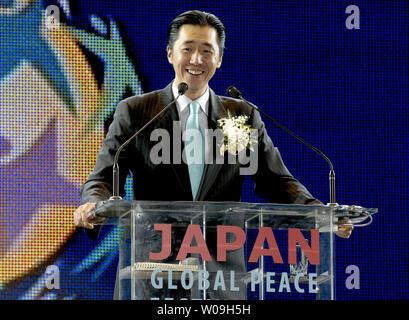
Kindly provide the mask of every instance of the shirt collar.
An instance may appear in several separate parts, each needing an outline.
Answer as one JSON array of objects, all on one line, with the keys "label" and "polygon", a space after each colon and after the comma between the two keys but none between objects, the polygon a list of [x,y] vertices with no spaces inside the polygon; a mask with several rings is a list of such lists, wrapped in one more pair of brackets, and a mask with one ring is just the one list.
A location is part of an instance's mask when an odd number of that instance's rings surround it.
[{"label": "shirt collar", "polygon": [[[195,100],[195,101],[199,103],[202,110],[207,116],[208,112],[208,108],[210,95],[210,91],[208,87],[204,94],[200,97]],[[176,102],[176,103],[179,113],[183,111],[189,104],[192,100],[183,94],[182,96],[180,96]],[[178,95],[178,90],[175,81],[173,81],[172,86],[173,97],[177,97]]]}]

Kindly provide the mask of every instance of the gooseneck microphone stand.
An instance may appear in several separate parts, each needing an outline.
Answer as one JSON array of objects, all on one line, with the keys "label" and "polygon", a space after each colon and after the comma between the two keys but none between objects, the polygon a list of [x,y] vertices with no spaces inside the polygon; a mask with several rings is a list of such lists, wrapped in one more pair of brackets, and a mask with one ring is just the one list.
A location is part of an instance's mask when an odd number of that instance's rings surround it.
[{"label": "gooseneck microphone stand", "polygon": [[335,174],[334,169],[332,163],[326,155],[318,149],[310,144],[300,137],[279,123],[271,117],[256,106],[244,98],[239,90],[235,86],[230,86],[226,91],[228,95],[234,98],[239,99],[246,103],[251,107],[258,111],[271,121],[277,126],[291,135],[326,160],[330,168],[329,176],[330,194],[330,201],[329,206],[337,206],[336,200],[335,193]]},{"label": "gooseneck microphone stand", "polygon": [[188,85],[183,82],[178,85],[178,96],[170,103],[165,107],[148,122],[119,147],[115,155],[113,167],[113,193],[109,200],[122,200],[122,198],[119,194],[119,168],[118,161],[119,155],[122,150],[126,146],[141,132],[155,120],[160,116],[167,110],[169,109],[172,104],[176,102],[176,100],[188,90]]}]

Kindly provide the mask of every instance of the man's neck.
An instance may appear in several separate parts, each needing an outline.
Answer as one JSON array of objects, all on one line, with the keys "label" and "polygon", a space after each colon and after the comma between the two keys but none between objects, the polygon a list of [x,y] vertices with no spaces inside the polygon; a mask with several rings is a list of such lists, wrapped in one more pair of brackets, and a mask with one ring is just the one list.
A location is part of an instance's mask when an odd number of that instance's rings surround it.
[{"label": "man's neck", "polygon": [[192,93],[186,92],[185,95],[189,98],[194,101],[195,100],[196,100],[203,95],[205,91],[198,93]]}]

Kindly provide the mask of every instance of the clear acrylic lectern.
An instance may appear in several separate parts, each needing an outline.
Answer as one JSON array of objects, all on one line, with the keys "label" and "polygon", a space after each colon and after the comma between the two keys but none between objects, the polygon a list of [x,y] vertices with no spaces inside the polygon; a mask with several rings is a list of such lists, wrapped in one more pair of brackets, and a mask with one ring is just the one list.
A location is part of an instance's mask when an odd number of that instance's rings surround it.
[{"label": "clear acrylic lectern", "polygon": [[322,206],[288,205],[224,202],[178,202],[111,200],[100,203],[95,211],[95,215],[106,218],[103,223],[119,225],[121,234],[119,252],[118,274],[120,299],[144,300],[159,299],[230,299],[239,300],[278,299],[335,299],[334,252],[334,233],[338,219],[347,218],[363,221],[377,210],[351,206]]}]

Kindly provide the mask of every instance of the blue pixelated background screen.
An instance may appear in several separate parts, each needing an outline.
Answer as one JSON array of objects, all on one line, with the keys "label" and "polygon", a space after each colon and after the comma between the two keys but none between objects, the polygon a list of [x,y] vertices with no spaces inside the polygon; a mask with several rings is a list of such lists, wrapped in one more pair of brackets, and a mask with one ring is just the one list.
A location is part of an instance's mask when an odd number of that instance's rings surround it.
[{"label": "blue pixelated background screen", "polygon": [[[236,85],[245,97],[278,121],[324,152],[333,162],[337,178],[336,203],[378,208],[372,224],[354,231],[350,239],[336,239],[336,297],[341,300],[362,299],[407,299],[409,295],[408,214],[408,91],[408,6],[406,1],[187,1],[64,0],[57,1],[32,0],[18,8],[17,1],[0,1],[1,48],[0,77],[1,116],[0,153],[0,299],[112,299],[118,256],[118,230],[114,227],[104,226],[99,242],[94,242],[72,225],[72,214],[80,202],[79,192],[90,171],[113,113],[119,101],[126,97],[163,88],[173,80],[174,72],[166,57],[167,25],[179,14],[192,8],[214,13],[225,24],[227,36],[222,66],[210,82],[211,89],[224,96],[227,86]],[[325,203],[329,203],[328,166],[321,158],[264,118],[269,134],[291,173],[305,185],[313,195]],[[50,265],[59,266],[61,286],[59,290],[47,291],[43,284]],[[359,266],[361,288],[352,290],[346,287],[346,268],[351,265]],[[252,180],[246,180],[241,201],[264,202],[254,195]],[[60,28],[50,28],[44,11],[54,8]],[[347,18],[357,13],[353,22]],[[354,11],[346,10],[352,4]]]}]

